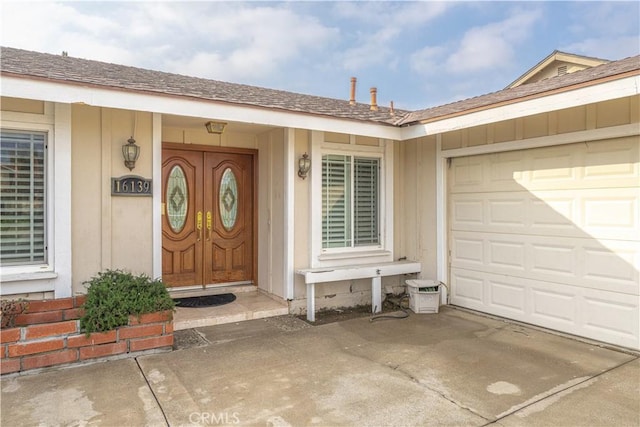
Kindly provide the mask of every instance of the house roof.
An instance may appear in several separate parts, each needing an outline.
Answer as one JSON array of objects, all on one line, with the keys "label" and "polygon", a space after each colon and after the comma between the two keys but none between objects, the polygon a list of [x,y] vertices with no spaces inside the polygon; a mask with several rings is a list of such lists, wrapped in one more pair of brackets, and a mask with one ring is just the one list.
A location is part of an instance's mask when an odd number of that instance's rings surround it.
[{"label": "house roof", "polygon": [[284,91],[199,78],[77,58],[34,52],[12,48],[1,47],[0,74],[25,78],[41,79],[63,83],[104,87],[121,90],[200,99],[226,103],[364,121],[388,125],[404,126],[435,121],[442,118],[455,116],[586,86],[629,75],[640,75],[640,55],[616,61],[550,79],[502,90],[492,93],[448,104],[412,112],[397,109],[393,116],[389,108],[379,107],[378,111],[371,111],[369,104],[359,103],[350,106],[349,101],[295,93]]},{"label": "house roof", "polygon": [[543,59],[533,67],[528,70],[506,87],[506,89],[512,88],[526,83],[538,73],[542,72],[553,64],[557,62],[574,64],[585,67],[592,67],[610,62],[609,60],[570,53],[557,50],[554,50],[552,53]]},{"label": "house roof", "polygon": [[506,89],[492,93],[410,113],[401,121],[398,125],[408,125],[420,122],[424,123],[489,108],[564,91],[579,87],[591,85],[612,79],[620,78],[626,75],[640,75],[640,55],[608,63],[550,79]]},{"label": "house roof", "polygon": [[4,74],[55,81],[64,83],[107,87],[122,90],[188,97],[227,103],[313,114],[393,125],[409,112],[396,109],[392,115],[389,108],[379,106],[377,111],[372,111],[369,104],[359,103],[351,105],[348,100],[342,100],[302,94],[247,85],[206,79],[78,58],[29,51],[6,47],[1,47],[0,73]]}]

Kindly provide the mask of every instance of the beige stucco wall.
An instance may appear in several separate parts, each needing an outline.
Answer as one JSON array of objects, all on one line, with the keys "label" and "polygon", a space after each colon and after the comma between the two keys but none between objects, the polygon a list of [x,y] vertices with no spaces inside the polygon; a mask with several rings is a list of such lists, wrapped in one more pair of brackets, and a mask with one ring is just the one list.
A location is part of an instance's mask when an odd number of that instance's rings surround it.
[{"label": "beige stucco wall", "polygon": [[640,97],[634,96],[540,114],[533,115],[513,120],[501,121],[485,125],[463,129],[442,134],[442,149],[444,150],[520,140],[554,135],[635,123],[640,121],[639,105]]},{"label": "beige stucco wall", "polygon": [[270,131],[257,134],[257,143],[259,151],[258,192],[258,284],[259,288],[282,298],[285,296],[285,277],[284,264],[285,260],[284,245],[284,231],[288,226],[284,220],[285,207],[284,193],[285,171],[284,163],[285,141],[284,129]]},{"label": "beige stucco wall", "polygon": [[[395,218],[396,252],[420,261],[423,268],[422,278],[436,279],[437,254],[436,227],[436,171],[436,143],[438,135],[431,136],[400,142],[396,148],[398,163],[402,165],[396,176],[396,200],[401,201],[396,208]],[[509,143],[534,138],[542,138],[574,132],[585,131],[640,122],[640,97],[635,96],[515,119],[440,134],[443,153],[447,150],[497,143],[506,143],[505,149],[508,149]]]},{"label": "beige stucco wall", "polygon": [[[85,292],[82,283],[100,271],[107,269],[125,269],[138,274],[143,273],[152,276],[152,197],[128,197],[111,195],[110,178],[133,174],[148,178],[152,178],[152,147],[151,114],[138,112],[74,105],[72,109],[72,199],[73,293]],[[120,148],[133,135],[140,148],[140,156],[133,171],[129,171],[124,165]]]},{"label": "beige stucco wall", "polygon": [[394,217],[395,227],[396,254],[422,262],[422,271],[419,277],[436,280],[436,247],[435,243],[436,229],[436,140],[435,135],[397,143],[395,150],[398,165],[395,178],[396,188],[395,192],[396,200]]},{"label": "beige stucco wall", "polygon": [[0,97],[0,107],[2,111],[7,111],[23,113],[40,114],[44,114],[45,110],[45,105],[44,101],[31,100],[19,98],[5,97]]},{"label": "beige stucco wall", "polygon": [[[296,176],[294,187],[294,209],[295,213],[294,226],[295,233],[294,240],[294,270],[310,268],[311,263],[310,255],[311,251],[311,213],[310,209],[312,193],[311,178],[303,180]],[[315,286],[316,303],[316,310],[371,304],[371,279],[366,279],[334,282],[327,282]],[[320,141],[336,144],[370,146],[381,146],[382,139],[350,134],[329,132],[323,132]],[[302,275],[294,275],[294,292],[293,299],[290,303],[291,313],[298,314],[306,311],[306,286]],[[403,175],[397,155],[397,148],[394,152],[394,190],[395,200],[386,200],[395,206],[395,216],[394,228],[403,222],[398,219],[398,213],[402,210],[401,203],[397,203],[398,198],[399,180]],[[295,130],[295,151],[294,156],[296,160],[305,152],[311,153],[311,132],[304,130]],[[393,289],[396,293],[403,282],[403,276],[383,277],[383,292]],[[394,254],[398,257],[404,256],[404,249],[400,242],[403,235],[396,232],[393,244]],[[310,174],[321,174],[321,170],[311,170]],[[397,142],[389,142],[397,147],[403,143]],[[359,262],[354,260],[354,265]]]}]

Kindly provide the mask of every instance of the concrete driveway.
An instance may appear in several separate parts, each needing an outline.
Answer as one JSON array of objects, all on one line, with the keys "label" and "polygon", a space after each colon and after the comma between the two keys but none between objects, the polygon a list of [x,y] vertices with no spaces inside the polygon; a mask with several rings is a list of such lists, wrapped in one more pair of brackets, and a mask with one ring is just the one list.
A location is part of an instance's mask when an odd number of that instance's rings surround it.
[{"label": "concrete driveway", "polygon": [[466,426],[532,426],[640,426],[640,362],[637,355],[613,350],[443,306],[439,314],[416,315],[400,320],[357,319],[315,327],[288,316],[188,330],[177,336],[179,351],[2,379],[1,425],[76,425],[133,426],[154,425],[371,426],[420,426],[443,425]]}]

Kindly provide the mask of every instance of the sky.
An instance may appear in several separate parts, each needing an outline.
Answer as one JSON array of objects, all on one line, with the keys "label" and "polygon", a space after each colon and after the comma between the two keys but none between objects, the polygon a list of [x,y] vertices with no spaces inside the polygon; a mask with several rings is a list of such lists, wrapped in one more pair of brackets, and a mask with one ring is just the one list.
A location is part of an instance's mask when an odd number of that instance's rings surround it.
[{"label": "sky", "polygon": [[640,2],[553,1],[541,2],[454,1],[450,2],[310,1],[270,2],[169,1],[161,2],[139,1],[18,1],[0,0],[0,45],[55,54],[65,51],[71,56],[199,77],[348,100],[351,76],[357,78],[357,102],[369,103],[369,88],[377,87],[379,105],[388,105],[393,100],[395,108],[417,110],[501,90],[555,50],[613,60],[640,54]]}]

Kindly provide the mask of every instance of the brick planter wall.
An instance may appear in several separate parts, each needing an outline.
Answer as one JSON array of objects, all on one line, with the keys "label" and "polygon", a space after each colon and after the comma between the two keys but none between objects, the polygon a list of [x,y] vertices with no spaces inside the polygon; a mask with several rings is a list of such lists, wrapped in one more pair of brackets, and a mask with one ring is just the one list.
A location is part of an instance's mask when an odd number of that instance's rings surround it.
[{"label": "brick planter wall", "polygon": [[94,333],[87,337],[80,329],[81,306],[85,300],[84,296],[43,301],[29,301],[28,310],[15,317],[15,327],[0,330],[0,374],[6,374],[59,365],[74,363],[127,354],[137,355],[145,351],[160,349],[171,349],[173,344],[173,313],[169,311],[145,314],[140,317],[130,316],[128,325],[109,332]]}]

